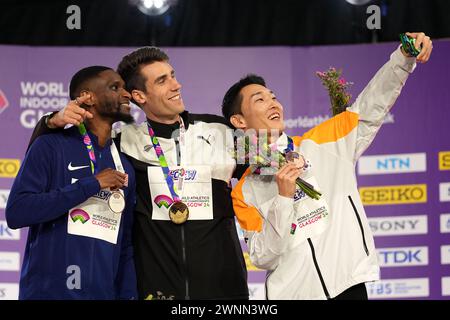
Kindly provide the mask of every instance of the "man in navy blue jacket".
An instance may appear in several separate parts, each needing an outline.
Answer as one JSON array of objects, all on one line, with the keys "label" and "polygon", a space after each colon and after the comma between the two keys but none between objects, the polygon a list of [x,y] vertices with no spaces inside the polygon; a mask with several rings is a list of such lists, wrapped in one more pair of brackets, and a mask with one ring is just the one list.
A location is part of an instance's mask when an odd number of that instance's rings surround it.
[{"label": "man in navy blue jacket", "polygon": [[58,133],[39,137],[29,149],[11,190],[6,209],[6,217],[9,228],[29,227],[29,231],[21,273],[19,299],[137,299],[136,279],[131,240],[132,215],[135,202],[135,175],[130,163],[111,139],[112,124],[117,121],[132,122],[129,103],[131,95],[125,90],[122,78],[110,68],[99,66],[91,66],[78,71],[73,77],[70,84],[71,103],[80,105],[93,116],[78,127],[73,127]]}]

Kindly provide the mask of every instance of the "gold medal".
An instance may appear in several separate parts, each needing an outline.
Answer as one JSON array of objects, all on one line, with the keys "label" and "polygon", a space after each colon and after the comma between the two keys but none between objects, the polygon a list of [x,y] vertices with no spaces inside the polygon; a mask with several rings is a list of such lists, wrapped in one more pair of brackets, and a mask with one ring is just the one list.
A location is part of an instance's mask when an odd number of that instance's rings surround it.
[{"label": "gold medal", "polygon": [[187,205],[180,201],[177,201],[172,204],[169,209],[169,216],[172,222],[176,224],[181,224],[188,220],[189,214],[189,210],[187,206]]}]

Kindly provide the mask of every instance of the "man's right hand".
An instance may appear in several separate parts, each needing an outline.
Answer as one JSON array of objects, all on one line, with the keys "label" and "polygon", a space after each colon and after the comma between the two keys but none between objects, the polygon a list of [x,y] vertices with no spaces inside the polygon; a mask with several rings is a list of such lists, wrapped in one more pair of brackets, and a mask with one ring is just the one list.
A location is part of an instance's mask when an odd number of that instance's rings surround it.
[{"label": "man's right hand", "polygon": [[101,189],[105,189],[110,188],[114,190],[115,189],[119,189],[123,187],[125,185],[126,181],[127,175],[116,170],[110,169],[112,168],[108,168],[103,170],[94,177],[98,180],[98,181],[100,185]]},{"label": "man's right hand", "polygon": [[276,180],[278,187],[279,195],[290,198],[294,196],[296,189],[296,180],[303,172],[303,170],[298,168],[297,164],[290,162],[281,167],[277,173],[275,174]]},{"label": "man's right hand", "polygon": [[94,116],[90,112],[79,106],[86,101],[91,97],[88,93],[79,97],[74,100],[72,100],[62,109],[53,116],[47,120],[47,126],[52,129],[65,127],[68,124],[72,124],[78,126],[87,118],[91,119]]}]

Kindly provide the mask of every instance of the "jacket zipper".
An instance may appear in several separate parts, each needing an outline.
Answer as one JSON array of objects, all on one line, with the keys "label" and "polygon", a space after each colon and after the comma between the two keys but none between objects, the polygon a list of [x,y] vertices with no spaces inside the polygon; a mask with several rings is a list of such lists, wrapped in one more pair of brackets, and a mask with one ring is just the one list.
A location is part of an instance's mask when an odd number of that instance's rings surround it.
[{"label": "jacket zipper", "polygon": [[369,256],[369,251],[366,243],[363,226],[359,215],[355,205],[350,195],[348,197],[350,202],[352,206],[358,222],[360,229],[362,237],[364,249],[367,256]]},{"label": "jacket zipper", "polygon": [[190,300],[189,291],[189,285],[188,274],[186,256],[186,251],[185,238],[185,234],[184,225],[181,225],[181,230],[182,250],[182,256],[185,274],[185,298],[186,300]]},{"label": "jacket zipper", "polygon": [[327,299],[330,299],[330,295],[328,291],[323,278],[316,259],[315,251],[314,247],[310,238],[308,238],[308,243],[309,243],[313,258],[313,261],[321,283],[324,293],[325,294]]},{"label": "jacket zipper", "polygon": [[[186,300],[190,300],[189,291],[189,286],[188,271],[187,266],[186,251],[185,234],[185,230],[184,225],[181,225],[181,233],[182,257],[185,275],[185,298]],[[177,161],[177,165],[180,166],[181,158],[179,142],[179,141],[176,137],[175,141],[176,149]]]}]

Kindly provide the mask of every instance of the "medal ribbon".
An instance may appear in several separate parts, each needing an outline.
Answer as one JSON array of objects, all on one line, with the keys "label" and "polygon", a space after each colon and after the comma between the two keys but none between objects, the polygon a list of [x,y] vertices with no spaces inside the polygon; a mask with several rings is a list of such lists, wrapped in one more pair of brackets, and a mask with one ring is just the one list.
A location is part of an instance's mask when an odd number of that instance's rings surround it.
[{"label": "medal ribbon", "polygon": [[[154,131],[148,120],[147,125],[150,138],[157,156],[167,184],[170,192],[175,203],[182,200],[180,198],[175,190],[174,182],[169,170],[166,158]],[[185,133],[183,122],[180,116],[180,141],[184,143],[184,131]]]},{"label": "medal ribbon", "polygon": [[88,134],[85,126],[82,122],[78,128],[79,131],[82,136],[84,145],[86,146],[90,160],[90,167],[93,174],[94,175],[97,173],[98,169],[95,155],[94,150],[91,139]]},{"label": "medal ribbon", "polygon": [[[79,127],[78,126],[79,131],[82,136],[84,145],[85,145],[89,155],[90,163],[91,170],[94,175],[98,172],[98,170],[93,144],[92,146],[92,141],[88,134],[84,123],[81,123]],[[125,174],[125,171],[120,158],[118,151],[114,142],[114,140],[111,144],[111,152],[114,163],[117,170]]]}]

